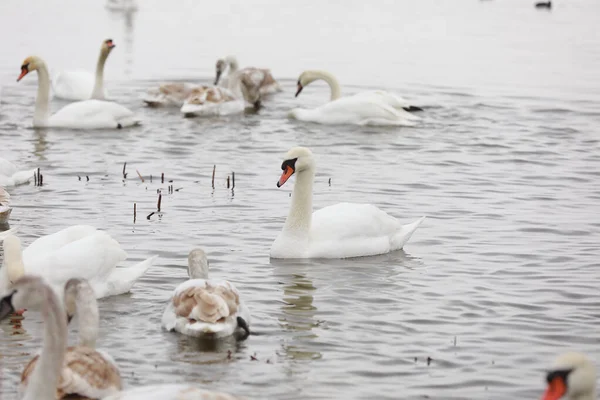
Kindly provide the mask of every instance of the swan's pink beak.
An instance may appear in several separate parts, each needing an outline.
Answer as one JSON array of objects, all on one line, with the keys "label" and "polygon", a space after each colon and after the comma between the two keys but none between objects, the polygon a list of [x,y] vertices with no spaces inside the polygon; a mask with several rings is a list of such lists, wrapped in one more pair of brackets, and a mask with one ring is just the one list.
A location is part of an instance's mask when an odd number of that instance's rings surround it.
[{"label": "swan's pink beak", "polygon": [[294,173],[295,172],[293,168],[292,167],[288,165],[285,169],[280,178],[277,184],[277,187],[281,187]]},{"label": "swan's pink beak", "polygon": [[555,377],[548,385],[547,389],[543,395],[542,400],[557,400],[561,398],[565,394],[567,389],[564,380],[560,377]]},{"label": "swan's pink beak", "polygon": [[21,67],[21,73],[17,79],[17,82],[19,82],[23,77],[29,73],[28,68],[26,67]]}]

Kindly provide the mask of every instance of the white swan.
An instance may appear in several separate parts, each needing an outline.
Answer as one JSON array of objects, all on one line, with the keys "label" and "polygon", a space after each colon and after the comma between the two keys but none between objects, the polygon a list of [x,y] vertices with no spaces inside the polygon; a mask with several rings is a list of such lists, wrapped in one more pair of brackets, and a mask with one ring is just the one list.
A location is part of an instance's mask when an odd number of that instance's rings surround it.
[{"label": "white swan", "polygon": [[244,112],[245,108],[253,108],[257,111],[261,105],[261,95],[257,86],[254,85],[250,76],[243,74],[237,74],[232,77],[230,82],[231,90],[217,86],[209,87],[201,86],[193,90],[182,106],[180,112],[186,116],[207,116],[230,115]]},{"label": "white swan", "polygon": [[93,288],[97,298],[107,297],[128,292],[136,281],[141,277],[154,262],[157,256],[153,256],[133,266],[125,268],[117,268],[117,264],[126,259],[127,255],[118,242],[111,238],[109,234],[90,226],[82,225],[75,225],[50,235],[39,238],[33,242],[22,252],[19,238],[14,233],[3,235],[4,259],[4,265],[0,270],[0,292],[10,289],[10,284],[25,274],[40,276],[44,278],[61,294],[65,283],[72,278],[87,279]]},{"label": "white swan", "polygon": [[37,169],[23,170],[19,170],[16,165],[6,159],[0,158],[0,186],[9,187],[23,184],[28,183],[32,180]]},{"label": "white swan", "polygon": [[402,99],[392,94],[382,91],[376,91],[362,92],[352,96],[340,97],[340,87],[335,77],[327,71],[303,71],[298,80],[296,97],[300,94],[304,87],[317,80],[324,80],[329,84],[331,92],[331,101],[315,109],[292,109],[288,116],[293,119],[324,124],[347,124],[388,126],[386,125],[409,126],[414,126],[419,117],[409,113],[406,109],[412,107]]},{"label": "white swan", "polygon": [[235,400],[242,399],[226,393],[209,391],[201,389],[191,385],[185,384],[161,384],[156,385],[152,385],[130,389],[104,398],[101,400]]},{"label": "white swan", "polygon": [[208,280],[209,263],[204,251],[200,249],[195,249],[188,254],[188,270],[189,280],[181,284],[176,288],[162,317],[162,327],[169,331],[176,331],[186,335],[198,337],[219,338],[231,335],[238,330],[242,330],[249,334],[250,315],[248,309],[240,299],[239,293],[233,284],[225,280]]},{"label": "white swan", "polygon": [[[120,391],[122,387],[121,377],[117,366],[111,356],[100,350],[95,350],[99,324],[99,312],[93,290],[86,280],[70,279],[66,284],[64,290],[64,302],[68,322],[77,313],[79,321],[79,342],[77,346],[67,347],[65,359],[57,388],[57,399],[78,397],[85,398],[101,398]],[[23,370],[21,377],[20,393],[26,393],[28,385],[34,380],[33,373],[40,356],[38,355],[31,360]]]},{"label": "white swan", "polygon": [[63,71],[56,75],[53,82],[53,86],[55,97],[70,100],[81,100],[94,99],[103,100],[108,96],[104,87],[104,69],[105,63],[111,51],[114,49],[115,45],[111,39],[107,39],[102,42],[99,56],[97,62],[95,76],[87,71],[76,70],[74,71]]},{"label": "white swan", "polygon": [[12,209],[9,205],[9,202],[10,196],[6,190],[2,187],[0,185],[0,224],[4,224],[7,223],[9,218],[12,211]]},{"label": "white swan", "polygon": [[44,61],[36,56],[30,56],[24,60],[21,69],[21,73],[17,80],[18,82],[31,71],[38,71],[38,86],[33,123],[33,127],[59,127],[73,129],[97,129],[122,128],[139,124],[140,120],[128,109],[116,103],[100,100],[89,100],[74,102],[64,107],[54,114],[50,116],[49,107],[49,99],[50,83],[48,70]]},{"label": "white swan", "polygon": [[402,248],[425,218],[423,217],[409,225],[401,225],[399,221],[373,205],[367,204],[340,203],[312,212],[312,189],[315,171],[315,162],[311,151],[303,147],[295,147],[288,151],[281,166],[283,172],[276,186],[280,187],[295,173],[297,178],[293,190],[291,207],[283,229],[272,245],[270,252],[271,258],[346,258],[382,254]]},{"label": "white swan", "polygon": [[596,367],[592,363],[585,355],[573,352],[561,354],[555,361],[546,376],[548,386],[541,400],[557,400],[562,398],[566,400],[596,400]]},{"label": "white swan", "polygon": [[[271,71],[269,69],[250,67],[239,69],[239,65],[237,59],[233,56],[227,56],[226,58],[217,60],[216,65],[216,72],[215,85],[218,85],[220,81],[223,87],[231,88],[231,78],[237,74],[246,75],[252,81],[255,88],[259,90],[261,95],[267,95],[276,93],[282,91],[282,90],[279,84],[272,75]],[[226,69],[228,69],[228,75],[220,79]]]}]

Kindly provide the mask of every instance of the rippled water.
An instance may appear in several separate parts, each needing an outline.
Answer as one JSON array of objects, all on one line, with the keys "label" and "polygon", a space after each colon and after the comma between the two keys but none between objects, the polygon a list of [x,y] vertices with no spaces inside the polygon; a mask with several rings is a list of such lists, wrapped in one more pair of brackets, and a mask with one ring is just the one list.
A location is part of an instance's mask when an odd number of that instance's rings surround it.
[{"label": "rippled water", "polygon": [[[139,12],[129,16],[107,11],[100,1],[12,0],[0,4],[0,33],[5,37],[0,65],[0,155],[26,167],[41,166],[45,186],[12,188],[12,226],[20,226],[24,242],[79,222],[108,230],[128,250],[130,264],[156,253],[161,258],[129,295],[101,300],[101,345],[116,358],[128,387],[159,382],[188,382],[253,398],[391,398],[482,399],[539,398],[543,389],[543,370],[557,353],[574,348],[599,361],[598,328],[600,322],[599,263],[600,137],[600,34],[596,26],[600,5],[596,0],[557,1],[552,12],[535,10],[529,1],[464,1],[340,2],[327,5],[317,0],[282,4],[273,0],[212,2],[141,0]],[[276,189],[282,154],[296,143],[312,147],[318,162],[314,199],[315,208],[342,201],[371,202],[408,223],[422,215],[429,216],[402,252],[364,259],[293,262],[269,260],[268,250],[287,216],[292,185]],[[30,128],[37,80],[32,75],[15,84],[22,58],[35,53],[45,57],[53,72],[65,67],[93,67],[100,40],[110,36],[118,44],[106,67],[107,88],[115,100],[137,111],[144,119],[143,127],[109,132],[78,132]],[[171,289],[186,278],[186,253],[197,245],[209,251],[213,276],[231,280],[240,288],[253,314],[254,335],[244,342],[205,343],[160,331],[160,318]],[[146,89],[167,78],[211,80],[215,58],[235,53],[243,65],[270,66],[286,88],[259,113],[224,119],[182,119],[176,110],[148,110],[138,100]],[[375,87],[393,90],[427,108],[417,128],[328,127],[286,120],[286,111],[298,105],[313,107],[328,99],[327,87],[314,83],[296,100],[293,95],[297,74],[307,68],[328,68],[342,80],[346,94]],[[42,325],[37,314],[29,313],[20,327],[1,324],[2,396],[13,395],[21,368],[40,345]],[[163,189],[162,214],[145,217],[156,208],[157,189]],[[234,171],[235,189],[226,189],[226,178]],[[213,164],[216,168],[216,189],[210,188]],[[129,175],[122,179],[124,161]],[[139,212],[133,222],[133,203]],[[168,195],[170,180],[176,191]],[[142,184],[135,169],[147,179]]]}]

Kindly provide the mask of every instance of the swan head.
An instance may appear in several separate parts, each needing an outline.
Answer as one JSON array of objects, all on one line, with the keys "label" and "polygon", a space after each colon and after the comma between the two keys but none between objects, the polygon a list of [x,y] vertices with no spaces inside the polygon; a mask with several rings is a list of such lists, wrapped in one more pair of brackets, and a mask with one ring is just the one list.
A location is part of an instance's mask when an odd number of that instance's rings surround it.
[{"label": "swan head", "polygon": [[208,279],[209,262],[205,253],[203,249],[198,248],[191,251],[188,256],[188,274],[191,279]]},{"label": "swan head", "polygon": [[108,55],[116,46],[113,42],[113,40],[111,39],[107,39],[103,41],[101,48],[101,50],[103,53]]},{"label": "swan head", "polygon": [[[78,305],[80,306],[84,303],[89,303],[93,301],[95,302],[95,294],[87,279],[70,278],[66,283],[64,289],[64,296],[65,310],[67,314],[67,322],[70,322],[78,310]],[[95,308],[97,309],[97,304]]]},{"label": "swan head", "polygon": [[551,369],[547,372],[546,379],[548,386],[541,400],[575,399],[586,398],[595,398],[596,382],[596,369],[593,363],[583,354],[572,352],[560,355],[555,361]]},{"label": "swan head", "polygon": [[216,63],[216,76],[215,80],[214,85],[217,85],[222,75],[225,71],[229,65],[230,72],[235,72],[238,68],[238,64],[237,59],[233,56],[228,56],[223,59],[218,59]]},{"label": "swan head", "polygon": [[26,309],[41,310],[44,305],[50,301],[56,301],[56,297],[50,287],[44,281],[42,277],[26,275],[18,279],[12,287],[10,293],[4,295],[0,300],[0,320],[4,319],[19,309]]},{"label": "swan head", "polygon": [[322,71],[310,70],[302,72],[298,79],[297,84],[297,90],[295,96],[296,98],[301,93],[304,87],[317,80],[322,79],[324,74]]},{"label": "swan head", "polygon": [[311,150],[305,147],[294,147],[287,152],[284,157],[284,160],[281,166],[282,171],[282,175],[277,183],[277,187],[281,187],[293,174],[297,172],[299,173],[306,170],[310,170],[314,169],[315,163]]},{"label": "swan head", "polygon": [[23,62],[21,66],[21,73],[17,79],[17,83],[26,75],[30,72],[37,70],[45,65],[44,61],[40,58],[36,56],[31,56],[26,58]]}]

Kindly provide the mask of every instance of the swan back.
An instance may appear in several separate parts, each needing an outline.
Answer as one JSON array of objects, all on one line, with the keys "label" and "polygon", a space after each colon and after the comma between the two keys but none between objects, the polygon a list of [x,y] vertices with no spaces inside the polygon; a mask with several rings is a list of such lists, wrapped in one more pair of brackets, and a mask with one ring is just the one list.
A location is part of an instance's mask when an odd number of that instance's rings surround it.
[{"label": "swan back", "polygon": [[542,400],[555,400],[561,398],[572,400],[596,400],[596,368],[592,362],[584,355],[576,352],[569,352],[561,355],[556,359],[546,377],[548,386]]},{"label": "swan back", "polygon": [[95,348],[98,334],[99,322],[99,312],[95,294],[93,289],[85,279],[72,278],[65,283],[64,294],[64,302],[68,321],[70,321],[76,313],[78,316],[79,322],[78,326],[79,336],[79,346],[83,346]]},{"label": "swan back", "polygon": [[209,269],[209,262],[207,258],[206,254],[203,249],[198,248],[191,251],[188,256],[188,274],[191,279],[208,279]]}]

